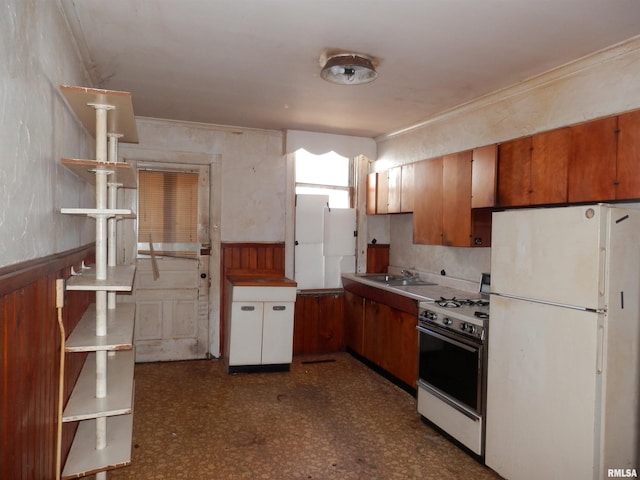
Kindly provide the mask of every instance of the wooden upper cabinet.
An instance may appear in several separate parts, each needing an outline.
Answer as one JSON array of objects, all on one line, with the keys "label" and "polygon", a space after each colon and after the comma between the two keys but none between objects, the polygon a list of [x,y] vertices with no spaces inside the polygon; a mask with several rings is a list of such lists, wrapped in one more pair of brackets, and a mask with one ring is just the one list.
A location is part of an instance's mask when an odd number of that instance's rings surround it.
[{"label": "wooden upper cabinet", "polygon": [[472,151],[443,156],[442,179],[443,192],[442,215],[442,244],[449,246],[471,246],[471,186],[472,164]]},{"label": "wooden upper cabinet", "polygon": [[532,140],[530,136],[502,143],[498,148],[498,181],[497,186],[499,206],[521,206],[529,204],[529,197],[531,189],[531,168]]},{"label": "wooden upper cabinet", "polygon": [[568,165],[571,148],[571,131],[568,127],[546,132],[503,143],[499,146],[498,163],[498,205],[505,207],[563,203],[567,203],[567,187]]},{"label": "wooden upper cabinet", "polygon": [[616,199],[622,200],[635,199],[640,198],[640,110],[619,115],[618,120],[617,171]]},{"label": "wooden upper cabinet", "polygon": [[529,204],[533,205],[562,203],[567,203],[568,164],[571,152],[571,129],[567,127],[537,134],[532,137],[532,143]]},{"label": "wooden upper cabinet", "polygon": [[414,163],[402,166],[394,167],[384,172],[371,173],[367,175],[366,214],[407,213],[413,212],[414,204]]},{"label": "wooden upper cabinet", "polygon": [[386,172],[388,181],[387,196],[387,202],[388,206],[387,211],[389,213],[401,213],[401,191],[402,185],[401,183],[402,167],[398,166],[390,169]]},{"label": "wooden upper cabinet", "polygon": [[568,171],[568,199],[569,203],[580,202],[605,201],[615,199],[616,193],[616,161],[618,117],[608,117],[571,127],[572,145]]},{"label": "wooden upper cabinet", "polygon": [[406,213],[410,213],[414,211],[414,178],[415,164],[408,164],[401,167],[401,212]]},{"label": "wooden upper cabinet", "polygon": [[422,244],[440,245],[442,241],[443,184],[443,158],[438,158],[421,161],[414,164],[414,192],[420,192],[420,197],[415,199],[413,221],[413,243]]},{"label": "wooden upper cabinet", "polygon": [[472,150],[473,163],[472,164],[472,197],[471,204],[472,208],[481,208],[492,207],[496,205],[497,162],[497,144],[476,148]]},{"label": "wooden upper cabinet", "polygon": [[377,214],[377,173],[368,173],[366,181],[366,214]]},{"label": "wooden upper cabinet", "polygon": [[384,214],[389,213],[389,179],[388,172],[377,172],[377,178],[376,213],[380,214]]}]

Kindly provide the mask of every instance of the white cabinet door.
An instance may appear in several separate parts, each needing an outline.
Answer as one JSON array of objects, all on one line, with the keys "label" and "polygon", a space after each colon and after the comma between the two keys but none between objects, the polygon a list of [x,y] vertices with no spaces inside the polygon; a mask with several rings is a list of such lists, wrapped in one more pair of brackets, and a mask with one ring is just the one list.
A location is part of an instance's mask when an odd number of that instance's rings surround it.
[{"label": "white cabinet door", "polygon": [[264,314],[262,336],[262,364],[280,364],[291,363],[292,359],[294,307],[294,302],[264,302]]},{"label": "white cabinet door", "polygon": [[229,365],[261,365],[263,312],[263,302],[232,302],[232,307],[230,327],[229,356]]}]

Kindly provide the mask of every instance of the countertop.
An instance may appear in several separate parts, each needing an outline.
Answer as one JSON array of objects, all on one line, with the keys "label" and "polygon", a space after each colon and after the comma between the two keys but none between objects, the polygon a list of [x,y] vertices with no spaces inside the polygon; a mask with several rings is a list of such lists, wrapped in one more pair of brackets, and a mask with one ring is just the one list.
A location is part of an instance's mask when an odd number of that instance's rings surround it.
[{"label": "countertop", "polygon": [[342,278],[350,281],[354,281],[401,295],[420,301],[433,301],[441,298],[451,298],[455,297],[460,299],[467,298],[482,298],[478,290],[468,289],[463,289],[445,285],[439,284],[433,279],[424,279],[437,284],[433,285],[405,286],[389,286],[377,281],[367,279],[367,274],[353,274],[343,273]]},{"label": "countertop", "polygon": [[297,287],[297,283],[295,281],[283,276],[264,276],[242,275],[233,275],[227,276],[227,280],[234,286],[254,286],[277,287]]}]

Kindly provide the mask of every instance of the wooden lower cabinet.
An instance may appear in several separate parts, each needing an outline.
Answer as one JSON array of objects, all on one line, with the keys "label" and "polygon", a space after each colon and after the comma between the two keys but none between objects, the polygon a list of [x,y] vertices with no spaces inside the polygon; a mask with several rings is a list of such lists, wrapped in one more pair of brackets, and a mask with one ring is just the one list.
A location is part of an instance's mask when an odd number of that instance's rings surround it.
[{"label": "wooden lower cabinet", "polygon": [[416,329],[417,323],[417,315],[415,311],[410,312],[404,311],[371,298],[366,298],[346,290],[345,295],[345,342],[347,347],[384,370],[411,388],[415,390],[417,377],[418,338]]},{"label": "wooden lower cabinet", "polygon": [[344,295],[335,291],[303,291],[296,296],[294,323],[293,355],[323,354],[332,353],[345,350],[344,309]]},{"label": "wooden lower cabinet", "polygon": [[392,338],[392,342],[395,347],[394,349],[392,364],[391,368],[397,377],[412,388],[416,388],[416,384],[418,376],[418,344],[417,315],[395,310],[392,320],[392,331],[395,332]]},{"label": "wooden lower cabinet", "polygon": [[389,335],[391,308],[386,305],[382,304],[370,299],[365,299],[364,308],[363,347],[363,356],[384,369],[388,371],[388,355],[390,355]]},{"label": "wooden lower cabinet", "polygon": [[364,298],[349,291],[345,290],[344,297],[345,340],[345,345],[359,355],[364,355],[363,335],[364,323]]}]

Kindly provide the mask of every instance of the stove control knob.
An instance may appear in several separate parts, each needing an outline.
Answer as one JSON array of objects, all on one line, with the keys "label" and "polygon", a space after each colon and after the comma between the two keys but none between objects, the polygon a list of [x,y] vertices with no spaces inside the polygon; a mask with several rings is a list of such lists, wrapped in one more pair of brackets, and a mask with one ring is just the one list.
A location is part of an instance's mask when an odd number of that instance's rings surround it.
[{"label": "stove control knob", "polygon": [[453,325],[452,324],[453,322],[451,318],[447,317],[444,317],[442,323],[447,326]]},{"label": "stove control knob", "polygon": [[437,313],[429,311],[427,311],[425,315],[427,319],[434,321],[438,319]]},{"label": "stove control knob", "polygon": [[467,328],[468,333],[473,334],[475,334],[477,330],[475,325],[468,325]]}]

